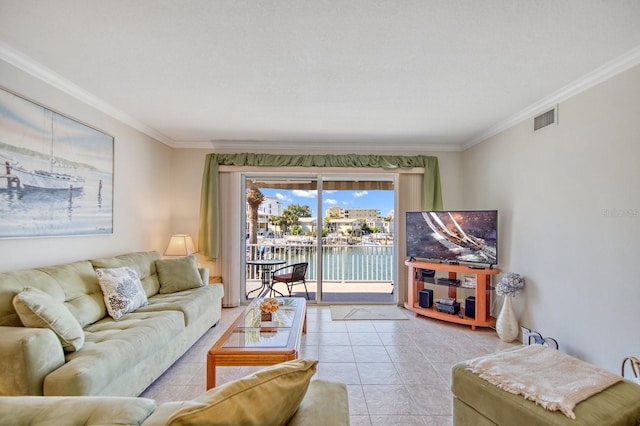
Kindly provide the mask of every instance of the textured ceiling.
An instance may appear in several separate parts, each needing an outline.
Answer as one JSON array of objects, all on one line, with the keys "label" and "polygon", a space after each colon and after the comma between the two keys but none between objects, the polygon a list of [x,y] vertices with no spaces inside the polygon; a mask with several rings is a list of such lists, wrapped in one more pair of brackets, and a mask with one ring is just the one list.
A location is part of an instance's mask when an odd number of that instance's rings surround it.
[{"label": "textured ceiling", "polygon": [[604,66],[616,70],[640,63],[640,1],[546,0],[463,1],[407,0],[311,0],[140,0],[78,1],[62,0],[0,0],[0,58],[41,75],[53,75],[60,86],[89,99],[104,110],[171,145],[184,146],[251,146],[333,147],[337,150],[361,148],[396,149],[400,147],[456,149],[471,145],[495,130],[547,102],[552,102]]}]

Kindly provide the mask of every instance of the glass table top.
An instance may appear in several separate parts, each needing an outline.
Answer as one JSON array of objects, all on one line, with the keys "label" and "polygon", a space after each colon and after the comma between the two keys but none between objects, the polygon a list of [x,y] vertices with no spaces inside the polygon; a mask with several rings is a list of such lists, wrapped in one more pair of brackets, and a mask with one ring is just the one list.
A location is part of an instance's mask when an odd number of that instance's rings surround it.
[{"label": "glass table top", "polygon": [[293,345],[292,339],[296,338],[299,333],[295,332],[301,327],[304,320],[305,301],[301,298],[276,298],[279,303],[279,309],[272,314],[272,321],[262,321],[259,306],[261,299],[254,300],[241,317],[235,328],[225,340],[221,347],[226,348],[285,348]]}]

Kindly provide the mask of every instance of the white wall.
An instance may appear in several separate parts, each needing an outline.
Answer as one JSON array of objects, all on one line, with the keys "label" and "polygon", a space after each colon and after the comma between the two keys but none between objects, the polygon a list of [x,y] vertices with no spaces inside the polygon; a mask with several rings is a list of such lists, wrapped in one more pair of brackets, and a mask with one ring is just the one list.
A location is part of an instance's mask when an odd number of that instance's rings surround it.
[{"label": "white wall", "polygon": [[0,60],[1,83],[5,88],[79,121],[86,123],[115,137],[114,162],[114,230],[112,235],[100,236],[12,239],[0,239],[0,271],[20,269],[111,255],[140,250],[164,250],[169,239],[171,211],[170,197],[171,175],[171,148],[154,140],[36,79]]},{"label": "white wall", "polygon": [[465,200],[467,208],[499,208],[501,270],[521,273],[526,279],[525,293],[515,300],[521,324],[557,339],[562,350],[619,374],[624,356],[640,354],[638,327],[640,321],[640,165],[640,67],[636,67],[559,104],[559,124],[533,135],[531,119],[463,152]]}]

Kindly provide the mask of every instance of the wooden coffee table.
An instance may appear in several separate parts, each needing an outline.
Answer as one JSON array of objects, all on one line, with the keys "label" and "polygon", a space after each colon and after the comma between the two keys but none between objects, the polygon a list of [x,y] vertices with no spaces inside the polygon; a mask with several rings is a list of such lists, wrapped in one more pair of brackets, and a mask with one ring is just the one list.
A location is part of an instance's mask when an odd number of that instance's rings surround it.
[{"label": "wooden coffee table", "polygon": [[273,314],[272,321],[261,322],[259,306],[262,298],[256,298],[211,348],[207,355],[207,390],[216,386],[216,366],[266,366],[298,358],[302,333],[306,333],[306,299],[299,297],[282,297],[277,299],[280,303],[279,310]]}]

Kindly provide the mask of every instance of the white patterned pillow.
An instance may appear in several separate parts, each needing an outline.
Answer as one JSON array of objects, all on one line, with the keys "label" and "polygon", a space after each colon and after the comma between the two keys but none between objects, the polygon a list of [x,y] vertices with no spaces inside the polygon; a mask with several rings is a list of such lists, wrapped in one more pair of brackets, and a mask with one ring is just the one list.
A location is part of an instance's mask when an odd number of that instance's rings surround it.
[{"label": "white patterned pillow", "polygon": [[114,320],[118,320],[128,313],[134,311],[140,307],[147,304],[147,298],[137,273],[132,267],[111,268],[109,269],[103,268],[96,269],[98,280],[103,293],[106,306],[108,313]]}]

